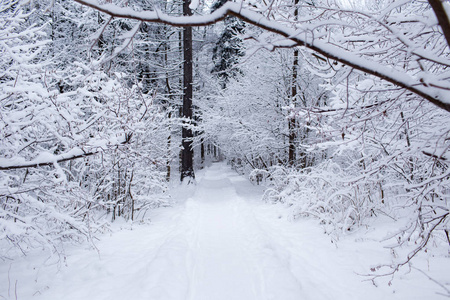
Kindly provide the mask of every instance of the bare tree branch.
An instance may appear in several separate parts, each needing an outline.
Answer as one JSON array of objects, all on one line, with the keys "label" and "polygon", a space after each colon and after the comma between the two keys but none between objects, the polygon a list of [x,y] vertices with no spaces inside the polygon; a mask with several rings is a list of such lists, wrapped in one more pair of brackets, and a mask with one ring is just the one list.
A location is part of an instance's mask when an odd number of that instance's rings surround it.
[{"label": "bare tree branch", "polygon": [[447,159],[443,156],[442,155],[440,156],[437,155],[426,151],[422,151],[423,154],[428,156],[431,157],[441,160],[446,161]]}]

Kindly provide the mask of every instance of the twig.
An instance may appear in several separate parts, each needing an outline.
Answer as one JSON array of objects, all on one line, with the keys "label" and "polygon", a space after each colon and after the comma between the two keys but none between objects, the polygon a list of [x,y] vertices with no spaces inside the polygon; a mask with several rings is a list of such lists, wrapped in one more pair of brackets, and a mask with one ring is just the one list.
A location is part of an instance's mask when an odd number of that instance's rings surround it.
[{"label": "twig", "polygon": [[430,153],[426,151],[422,151],[423,154],[433,158],[440,159],[440,160],[447,161],[447,157],[446,159],[445,157],[441,155],[442,156],[439,156],[435,154]]},{"label": "twig", "polygon": [[[404,261],[390,266],[393,270],[390,272],[385,273],[376,275],[366,275],[371,277],[372,283],[375,278],[381,277],[390,276],[393,278],[394,274],[403,266],[410,263],[411,260],[427,245],[432,233],[436,228],[439,225],[448,217],[450,213],[447,213],[439,217],[440,219],[438,222],[431,227],[423,238],[419,246],[414,249],[413,251],[408,254],[406,259]],[[374,271],[382,267],[386,267],[386,265],[384,266],[379,266],[370,270]],[[392,280],[391,278],[390,283]]]},{"label": "twig", "polygon": [[411,266],[411,268],[412,268],[418,271],[428,278],[431,281],[438,285],[445,290],[447,294],[443,294],[439,293],[441,295],[448,297],[450,297],[450,289],[449,289],[443,284],[439,282],[430,276],[420,269]]}]

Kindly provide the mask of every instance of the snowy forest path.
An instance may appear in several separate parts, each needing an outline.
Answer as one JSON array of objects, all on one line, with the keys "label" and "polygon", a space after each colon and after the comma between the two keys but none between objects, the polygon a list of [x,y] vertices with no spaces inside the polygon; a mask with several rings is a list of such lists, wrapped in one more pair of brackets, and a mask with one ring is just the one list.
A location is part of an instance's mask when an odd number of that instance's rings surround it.
[{"label": "snowy forest path", "polygon": [[280,280],[268,280],[263,268],[265,264],[264,258],[266,250],[261,239],[263,235],[251,210],[245,200],[238,195],[237,190],[249,182],[240,181],[238,176],[220,165],[215,165],[206,171],[203,178],[199,182],[195,194],[187,203],[187,215],[195,221],[191,248],[192,252],[192,268],[189,299],[195,300],[220,299],[274,299],[276,289],[284,292],[283,300],[298,299],[300,292],[300,286],[287,268],[283,267],[283,262],[276,260],[272,262],[270,267],[274,273],[271,277],[278,271]]},{"label": "snowy forest path", "polygon": [[[138,226],[123,223],[124,229],[105,237],[96,244],[100,252],[78,249],[67,257],[67,265],[56,274],[41,272],[50,275],[46,278],[41,277],[32,284],[42,287],[31,299],[92,299],[208,300],[263,300],[379,299],[384,297],[369,283],[361,283],[361,278],[354,273],[351,254],[337,255],[334,244],[323,233],[322,229],[310,221],[288,222],[283,214],[284,210],[261,202],[262,189],[237,174],[224,164],[216,163],[197,174],[197,185],[174,188],[173,195],[177,202],[173,207],[161,208],[151,212],[151,224]],[[18,282],[20,294],[26,294],[22,282]],[[29,299],[24,296],[17,299]]]}]

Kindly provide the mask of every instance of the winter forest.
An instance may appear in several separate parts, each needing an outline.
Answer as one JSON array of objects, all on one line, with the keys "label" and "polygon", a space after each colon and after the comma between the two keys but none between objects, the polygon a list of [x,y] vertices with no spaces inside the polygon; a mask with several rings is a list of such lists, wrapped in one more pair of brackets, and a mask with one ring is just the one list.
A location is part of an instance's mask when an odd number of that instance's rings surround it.
[{"label": "winter forest", "polygon": [[[32,275],[33,288],[17,268],[35,270],[27,273],[58,274],[70,266],[69,254],[79,248],[103,255],[99,245],[105,236],[116,236],[142,232],[138,242],[130,240],[126,247],[145,245],[154,250],[150,274],[157,274],[158,289],[129,293],[117,299],[332,299],[362,299],[357,296],[318,293],[336,279],[328,276],[342,265],[321,262],[314,253],[299,255],[309,242],[319,256],[347,255],[345,261],[358,260],[360,250],[368,265],[350,271],[363,294],[370,290],[379,299],[442,299],[450,297],[450,70],[450,4],[448,0],[111,0],[0,0],[0,283],[0,299],[51,299],[52,285]],[[209,253],[203,246],[202,236],[228,236],[233,231],[241,234],[219,245],[238,245],[250,257],[242,262],[257,265],[266,288],[249,296],[243,283],[246,278],[241,271],[234,295],[211,296],[220,288],[207,271],[219,269],[212,259],[235,259],[231,252]],[[324,274],[307,276],[294,266],[301,261],[316,260]],[[427,288],[408,298],[399,292],[403,290]],[[194,271],[181,278],[178,266]],[[271,246],[261,251],[247,241]],[[307,238],[300,243],[296,223]],[[230,274],[221,269],[222,287]],[[221,223],[234,223],[229,233]],[[107,270],[92,277],[107,277]],[[191,251],[186,259],[180,248]],[[298,289],[290,278],[303,283]],[[156,232],[150,239],[145,230]],[[192,236],[189,228],[199,230]],[[212,208],[211,198],[218,199]]]}]

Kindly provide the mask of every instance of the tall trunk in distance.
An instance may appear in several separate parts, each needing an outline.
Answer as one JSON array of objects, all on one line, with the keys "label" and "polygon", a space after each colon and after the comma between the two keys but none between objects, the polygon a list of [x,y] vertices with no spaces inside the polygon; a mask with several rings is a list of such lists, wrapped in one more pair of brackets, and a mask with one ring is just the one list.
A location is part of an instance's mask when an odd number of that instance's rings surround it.
[{"label": "tall trunk in distance", "polygon": [[203,138],[201,141],[201,160],[202,168],[205,162],[205,142]]},{"label": "tall trunk in distance", "polygon": [[[297,128],[295,116],[290,116],[288,126],[289,131],[288,158],[288,166],[294,166],[296,159],[296,151],[295,146],[296,132]],[[299,55],[299,50],[296,48],[294,48],[294,53],[292,73],[291,99],[291,105],[292,103],[294,108],[296,105],[296,100],[298,92],[297,89],[297,82],[298,72],[297,74]],[[298,7],[297,7],[299,0],[294,0],[295,8],[294,15],[297,20],[298,12]]]},{"label": "tall trunk in distance", "polygon": [[[166,163],[166,181],[169,182],[170,182],[171,174],[171,130],[169,130],[169,134],[167,138],[167,147],[168,155]],[[171,113],[169,113],[168,116],[169,120],[171,117]]]},{"label": "tall trunk in distance", "polygon": [[[185,120],[184,122],[187,123],[192,119],[192,97],[193,93],[192,84],[193,80],[192,51],[192,27],[183,27],[183,54],[184,58],[183,67],[183,104],[182,115]],[[193,134],[192,129],[184,127],[182,129],[182,141],[181,170],[181,181],[188,180],[188,183],[192,181],[195,177],[193,166],[193,155],[192,142]],[[183,5],[183,15],[188,16],[193,15],[189,7],[190,1],[188,0],[184,0]]]},{"label": "tall trunk in distance", "polygon": [[[296,132],[296,120],[295,116],[290,116],[288,125],[289,131],[289,138],[288,159],[288,163],[291,167],[295,164],[296,158],[296,150],[295,146]],[[299,54],[298,49],[294,49],[294,53],[293,70],[292,77],[291,98],[291,102],[294,108],[296,106],[297,90],[297,76],[298,56]]]}]

